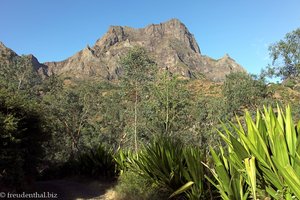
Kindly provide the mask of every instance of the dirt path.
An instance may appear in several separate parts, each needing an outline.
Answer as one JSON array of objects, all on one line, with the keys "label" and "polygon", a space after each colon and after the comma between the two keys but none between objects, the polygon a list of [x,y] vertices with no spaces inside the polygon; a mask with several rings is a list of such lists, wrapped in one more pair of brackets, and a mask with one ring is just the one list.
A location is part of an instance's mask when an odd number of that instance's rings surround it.
[{"label": "dirt path", "polygon": [[[115,185],[111,182],[89,181],[66,180],[52,180],[50,181],[39,181],[34,184],[30,192],[36,192],[41,193],[45,192],[47,194],[54,196],[57,194],[57,199],[68,200],[87,199],[110,200],[114,200],[114,194],[111,189]],[[52,198],[47,198],[54,200],[53,196]]]}]

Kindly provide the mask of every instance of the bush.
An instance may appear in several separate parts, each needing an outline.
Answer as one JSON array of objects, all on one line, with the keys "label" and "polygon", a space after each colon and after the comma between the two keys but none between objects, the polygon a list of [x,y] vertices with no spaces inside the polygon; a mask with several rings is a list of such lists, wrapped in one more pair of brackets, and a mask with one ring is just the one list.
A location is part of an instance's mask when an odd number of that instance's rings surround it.
[{"label": "bush", "polygon": [[118,184],[115,189],[117,194],[116,200],[150,200],[154,199],[159,200],[167,199],[169,195],[167,195],[163,192],[149,180],[135,172],[130,170],[128,170],[121,174],[118,180]]},{"label": "bush", "polygon": [[[211,170],[217,181],[215,184],[219,191],[222,199],[246,199],[250,197],[254,199],[263,199],[267,198],[280,199],[300,199],[300,129],[300,121],[295,127],[291,114],[291,110],[288,105],[285,115],[279,107],[276,108],[277,116],[273,109],[264,109],[264,112],[257,112],[256,121],[253,121],[248,111],[245,115],[246,128],[244,128],[238,120],[239,125],[230,125],[234,132],[230,131],[227,127],[224,127],[224,133],[219,132],[221,136],[228,145],[228,149],[227,153],[223,148],[219,148],[221,153],[218,157],[216,153],[212,148],[211,150],[215,165],[215,170]],[[239,136],[236,139],[235,135]]]},{"label": "bush", "polygon": [[91,149],[86,153],[80,154],[77,160],[77,162],[78,172],[83,175],[86,175],[94,177],[99,177],[101,176],[107,178],[114,178],[116,170],[116,163],[115,163],[112,150],[107,148],[100,144],[97,148],[93,149]]},{"label": "bush", "polygon": [[41,179],[46,179],[61,178],[71,176],[80,176],[91,177],[97,179],[113,179],[116,177],[117,173],[116,163],[114,159],[114,155],[112,150],[105,147],[105,146],[101,144],[97,147],[88,149],[84,152],[80,153],[74,157],[70,159],[64,163],[56,164],[46,169],[42,175]]},{"label": "bush", "polygon": [[37,167],[43,156],[44,150],[42,147],[43,142],[48,139],[48,135],[45,131],[42,124],[43,120],[41,116],[40,110],[33,101],[29,101],[26,97],[19,94],[13,94],[4,90],[0,90],[0,127],[1,131],[0,140],[0,186],[2,184],[15,189],[20,189],[34,179],[37,174]]},{"label": "bush", "polygon": [[165,194],[171,197],[179,197],[193,199],[203,198],[207,195],[205,192],[207,185],[204,178],[205,171],[201,162],[204,161],[204,155],[201,149],[194,147],[184,147],[181,141],[170,137],[158,137],[145,146],[141,152],[134,158],[131,166],[131,170],[136,172],[142,177],[163,190]]}]

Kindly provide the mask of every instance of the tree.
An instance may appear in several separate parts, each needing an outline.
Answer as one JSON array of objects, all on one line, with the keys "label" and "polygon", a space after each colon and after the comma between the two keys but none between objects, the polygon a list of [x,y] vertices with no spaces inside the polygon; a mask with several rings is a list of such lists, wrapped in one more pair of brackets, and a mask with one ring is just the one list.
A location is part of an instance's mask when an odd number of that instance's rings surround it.
[{"label": "tree", "polygon": [[122,79],[124,85],[127,91],[128,96],[133,93],[134,111],[134,120],[133,124],[134,132],[134,138],[135,152],[138,148],[138,141],[137,137],[138,125],[138,108],[139,98],[141,98],[141,91],[144,89],[148,82],[152,81],[154,79],[155,69],[155,63],[148,55],[145,49],[139,47],[135,47],[130,49],[128,53],[121,59],[120,64],[124,70],[124,75]]},{"label": "tree", "polygon": [[268,96],[268,92],[267,87],[263,79],[256,79],[252,76],[246,73],[240,72],[235,73],[227,74],[223,87],[223,94],[225,98],[226,109],[228,113],[237,114],[241,113],[243,109],[247,108],[251,110],[255,110],[260,105],[262,100]]},{"label": "tree", "polygon": [[24,184],[27,184],[26,180],[32,180],[37,173],[37,167],[40,161],[42,160],[44,153],[43,143],[49,139],[49,135],[44,126],[45,122],[42,110],[33,100],[28,99],[28,97],[22,94],[16,94],[6,89],[0,89],[0,187],[12,187],[16,189],[21,189]]},{"label": "tree", "polygon": [[271,59],[272,57],[272,65],[268,66],[267,71],[263,73],[272,76],[280,77],[284,80],[288,78],[295,78],[299,77],[300,73],[300,28],[297,29],[287,34],[286,34],[284,39],[276,43],[271,45],[269,48],[270,54]]},{"label": "tree", "polygon": [[155,83],[153,84],[149,93],[149,97],[144,103],[143,110],[143,114],[145,121],[146,119],[145,125],[150,132],[158,134],[162,134],[166,136],[179,136],[178,134],[182,134],[180,136],[183,136],[185,132],[189,129],[193,120],[190,114],[191,106],[190,97],[191,97],[186,87],[187,87],[184,81],[178,79],[178,77],[173,75],[167,70],[159,74],[157,79]]},{"label": "tree", "polygon": [[213,146],[219,145],[219,138],[217,134],[217,130],[223,126],[220,124],[220,120],[225,120],[228,115],[226,111],[224,100],[221,96],[206,96],[203,94],[197,98],[194,104],[195,109],[192,109],[193,115],[196,120],[193,128],[196,133],[196,138],[193,139],[198,142],[202,148],[208,150],[208,146]]},{"label": "tree", "polygon": [[48,112],[47,119],[51,125],[54,142],[54,144],[51,144],[57,146],[59,155],[54,157],[64,157],[65,160],[71,156],[72,159],[80,149],[80,143],[82,136],[82,129],[86,126],[87,122],[88,115],[90,110],[89,106],[91,105],[87,103],[90,97],[88,93],[83,93],[78,89],[66,88],[61,91],[57,92],[54,94],[49,93],[49,94],[43,96],[42,104]]},{"label": "tree", "polygon": [[0,69],[0,85],[13,91],[17,92],[21,91],[25,91],[27,93],[32,95],[36,95],[37,90],[37,86],[41,84],[42,80],[41,78],[35,70],[30,58],[31,57],[24,56],[20,56],[22,57],[15,57],[11,62],[7,63],[1,63]]}]

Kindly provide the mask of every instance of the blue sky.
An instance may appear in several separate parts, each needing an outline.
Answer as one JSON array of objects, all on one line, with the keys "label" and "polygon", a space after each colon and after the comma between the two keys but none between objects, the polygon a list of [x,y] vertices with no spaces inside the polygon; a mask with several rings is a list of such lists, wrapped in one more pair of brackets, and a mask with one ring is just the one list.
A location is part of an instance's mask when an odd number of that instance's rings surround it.
[{"label": "blue sky", "polygon": [[119,25],[140,28],[152,23],[158,23],[166,21],[172,18],[177,18],[183,22],[194,35],[198,43],[202,53],[216,59],[227,53],[251,73],[259,73],[261,69],[271,62],[268,56],[268,46],[273,43],[283,38],[286,33],[300,27],[300,0],[172,0],[126,0],[116,0],[112,1],[106,0],[0,0],[0,40],[8,47],[20,54],[34,54],[40,62],[51,61],[59,61],[67,58],[88,45],[92,46],[98,38],[102,37],[111,25]]}]

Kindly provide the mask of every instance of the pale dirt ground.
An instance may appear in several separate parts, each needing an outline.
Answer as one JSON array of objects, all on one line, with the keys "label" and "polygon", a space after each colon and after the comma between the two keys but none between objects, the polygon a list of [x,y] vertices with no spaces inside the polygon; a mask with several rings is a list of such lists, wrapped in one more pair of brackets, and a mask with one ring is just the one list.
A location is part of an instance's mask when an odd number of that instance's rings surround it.
[{"label": "pale dirt ground", "polygon": [[[52,180],[50,181],[39,181],[34,184],[30,192],[36,192],[40,193],[45,192],[53,193],[57,194],[57,199],[68,200],[84,200],[88,199],[107,200],[115,200],[115,193],[112,188],[113,188],[114,184],[113,182],[103,181],[91,181],[83,180],[85,181],[77,180]],[[55,198],[48,198],[53,200]]]}]

